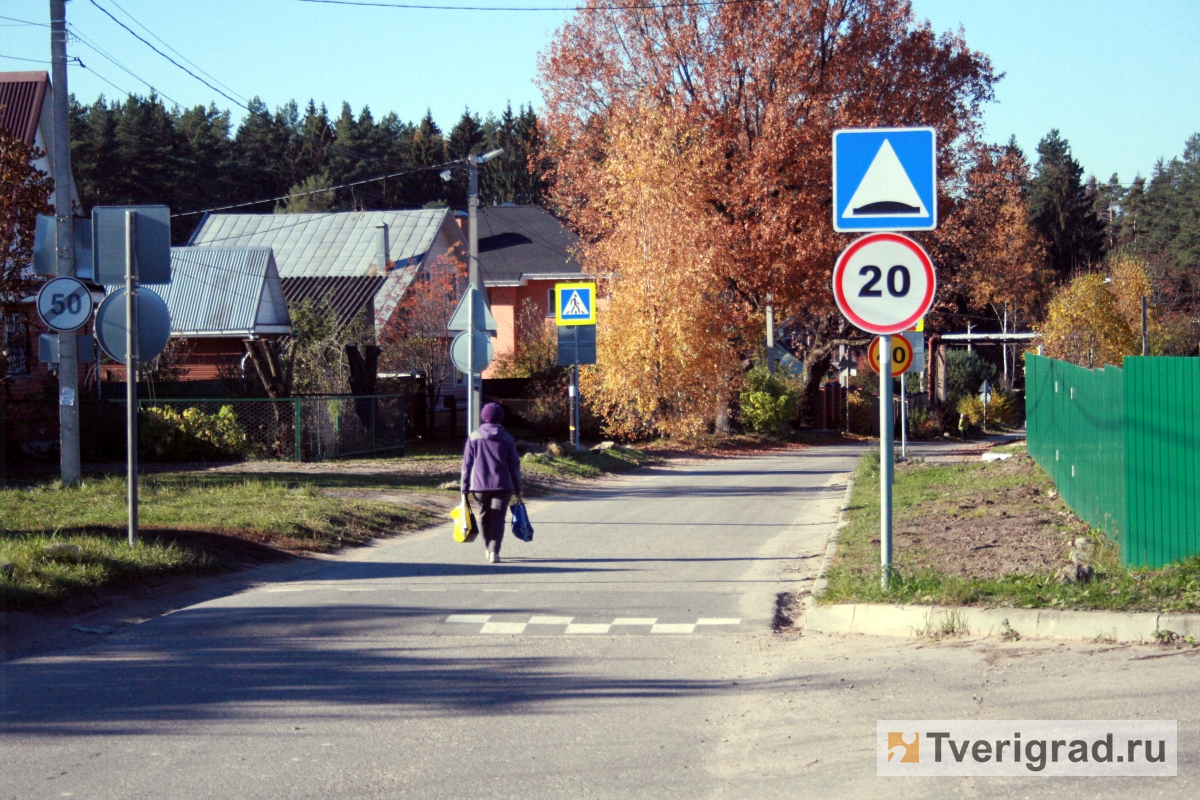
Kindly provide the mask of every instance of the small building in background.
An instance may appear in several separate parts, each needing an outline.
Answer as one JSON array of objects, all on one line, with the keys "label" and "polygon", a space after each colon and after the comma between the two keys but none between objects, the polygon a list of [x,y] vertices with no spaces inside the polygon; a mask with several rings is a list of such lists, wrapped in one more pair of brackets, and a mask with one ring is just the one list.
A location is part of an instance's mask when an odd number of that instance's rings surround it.
[{"label": "small building in background", "polygon": [[[512,353],[519,344],[518,320],[526,301],[537,307],[548,326],[554,327],[553,289],[556,283],[588,279],[576,257],[579,237],[544,208],[528,206],[486,206],[478,209],[480,272],[498,328],[494,343],[497,358]],[[465,214],[458,218],[465,231],[469,223]],[[491,377],[491,370],[484,376]]]},{"label": "small building in background", "polygon": [[288,214],[206,214],[187,244],[198,247],[267,247],[273,250],[285,299],[294,305],[308,299],[326,298],[344,325],[358,318],[371,325],[379,337],[391,323],[405,292],[422,269],[431,270],[440,260],[465,268],[467,243],[448,209],[427,210],[359,211]]},{"label": "small building in background", "polygon": [[[6,461],[22,453],[27,456],[47,456],[57,448],[58,434],[57,378],[48,365],[38,361],[38,335],[49,332],[38,317],[31,294],[25,297],[0,296],[0,350],[7,354],[0,379],[0,400],[5,406],[0,412],[0,447]],[[0,128],[14,138],[43,151],[43,155],[33,161],[33,166],[53,178],[59,187],[64,183],[53,171],[53,88],[47,71],[0,72]],[[79,211],[79,198],[73,175],[65,177],[72,209]],[[32,264],[25,266],[35,289],[47,278],[32,275]],[[80,384],[85,382],[88,366],[80,365]],[[78,332],[91,333],[91,322]],[[51,192],[50,203],[56,202],[56,192]]]}]

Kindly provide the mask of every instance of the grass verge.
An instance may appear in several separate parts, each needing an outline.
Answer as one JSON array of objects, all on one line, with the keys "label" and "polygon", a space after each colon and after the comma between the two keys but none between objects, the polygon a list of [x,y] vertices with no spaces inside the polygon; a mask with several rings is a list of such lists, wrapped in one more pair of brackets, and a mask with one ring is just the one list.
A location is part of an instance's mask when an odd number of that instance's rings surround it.
[{"label": "grass verge", "polygon": [[[1101,531],[1091,530],[1071,514],[1054,490],[1052,480],[1025,455],[1016,452],[1008,461],[943,465],[897,465],[893,497],[895,575],[886,593],[880,585],[878,454],[871,454],[860,462],[848,513],[850,524],[843,530],[822,603],[870,602],[1127,611],[1200,612],[1200,556],[1159,570],[1123,568],[1115,545]],[[1094,540],[1091,562],[1096,574],[1090,583],[1058,583],[1056,565],[1065,565],[1072,540],[1079,535]],[[1008,558],[981,571],[977,563],[1007,535],[1024,537]]]},{"label": "grass verge", "polygon": [[435,519],[429,512],[392,504],[334,497],[311,485],[252,475],[167,473],[143,477],[140,484],[140,520],[146,539],[131,549],[125,541],[125,481],[117,478],[88,479],[70,490],[48,485],[0,491],[0,589],[7,610],[49,604],[84,590],[109,587],[151,576],[222,568],[229,565],[209,553],[224,550],[212,533],[294,552],[321,552],[424,526]]}]

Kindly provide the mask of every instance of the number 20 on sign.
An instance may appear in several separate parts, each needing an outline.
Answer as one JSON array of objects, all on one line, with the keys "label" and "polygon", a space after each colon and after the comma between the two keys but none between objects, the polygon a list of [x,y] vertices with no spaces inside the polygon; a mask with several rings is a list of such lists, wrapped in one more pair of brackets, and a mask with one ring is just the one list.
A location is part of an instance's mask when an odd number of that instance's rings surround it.
[{"label": "number 20 on sign", "polygon": [[893,233],[875,233],[859,238],[838,257],[833,274],[833,290],[838,307],[849,321],[861,330],[880,335],[888,335],[909,329],[919,321],[931,305],[936,288],[935,270],[929,256],[920,245],[908,237]]}]

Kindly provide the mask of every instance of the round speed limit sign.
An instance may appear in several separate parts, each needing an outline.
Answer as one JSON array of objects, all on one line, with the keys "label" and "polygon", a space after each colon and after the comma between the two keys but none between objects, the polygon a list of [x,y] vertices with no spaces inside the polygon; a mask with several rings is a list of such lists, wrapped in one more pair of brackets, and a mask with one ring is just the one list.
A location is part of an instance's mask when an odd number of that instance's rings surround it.
[{"label": "round speed limit sign", "polygon": [[[905,336],[892,336],[891,340],[891,371],[892,377],[898,377],[908,371],[913,362],[913,346]],[[873,338],[868,349],[868,360],[871,367],[877,374],[880,370],[879,351],[881,338]]]},{"label": "round speed limit sign", "polygon": [[50,328],[59,331],[71,331],[82,327],[91,316],[93,304],[90,292],[84,284],[75,278],[67,277],[58,277],[46,283],[39,292],[37,298],[37,309],[42,320]]},{"label": "round speed limit sign", "polygon": [[930,309],[936,288],[935,270],[929,256],[919,244],[908,237],[893,233],[873,233],[855,240],[838,258],[833,275],[833,290],[839,309],[852,324],[867,332],[882,335],[897,333],[911,328]]}]

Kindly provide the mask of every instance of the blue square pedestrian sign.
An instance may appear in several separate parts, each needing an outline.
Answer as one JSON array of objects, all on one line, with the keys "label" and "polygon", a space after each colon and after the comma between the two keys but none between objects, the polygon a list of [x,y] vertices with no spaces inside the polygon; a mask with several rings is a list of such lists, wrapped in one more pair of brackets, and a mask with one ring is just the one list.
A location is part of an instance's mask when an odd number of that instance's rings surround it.
[{"label": "blue square pedestrian sign", "polygon": [[837,129],[833,135],[833,194],[834,230],[841,232],[931,230],[937,227],[936,133],[932,128]]},{"label": "blue square pedestrian sign", "polygon": [[596,325],[595,301],[596,297],[596,284],[592,282],[569,283],[556,284],[555,289],[556,306],[555,311],[556,322],[559,326]]}]

